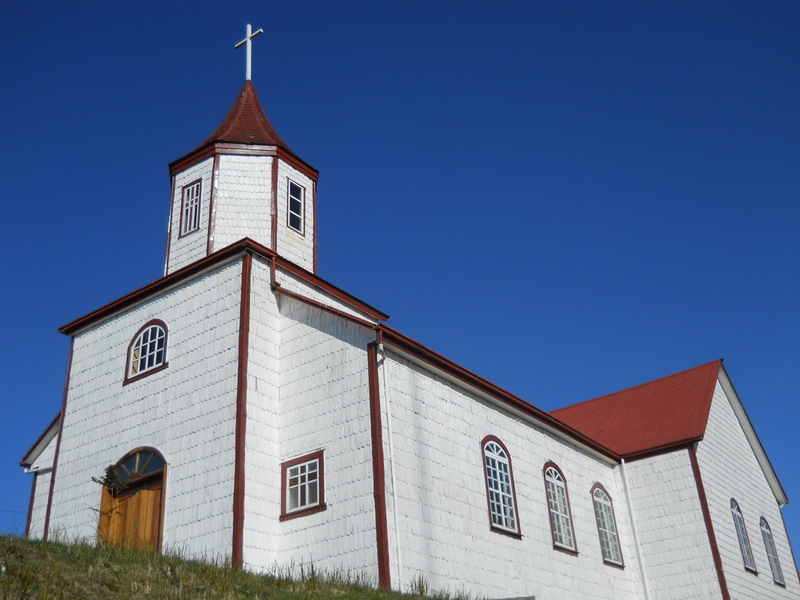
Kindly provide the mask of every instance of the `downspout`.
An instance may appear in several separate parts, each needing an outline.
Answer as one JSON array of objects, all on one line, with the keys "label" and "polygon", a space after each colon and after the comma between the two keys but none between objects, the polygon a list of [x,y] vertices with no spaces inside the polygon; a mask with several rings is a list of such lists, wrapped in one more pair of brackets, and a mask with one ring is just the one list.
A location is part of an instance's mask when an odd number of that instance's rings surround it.
[{"label": "downspout", "polygon": [[243,567],[246,473],[247,411],[248,389],[248,367],[249,357],[252,274],[253,255],[247,251],[242,260],[238,346],[236,404],[234,442],[233,504],[232,511],[233,521],[231,563],[236,570]]},{"label": "downspout", "polygon": [[380,390],[380,380],[378,370],[378,340],[368,343],[367,351],[369,404],[372,460],[373,492],[378,575],[378,586],[387,589],[391,589],[391,582],[387,516],[385,493],[385,459],[383,445],[383,430],[381,414]]},{"label": "downspout", "polygon": [[620,471],[625,492],[625,496],[635,545],[638,565],[640,570],[645,600],[650,600],[650,596],[648,584],[648,579],[643,558],[636,524],[636,520],[634,516],[625,469],[625,459],[622,457]]},{"label": "downspout", "polygon": [[388,379],[387,358],[380,331],[378,333],[378,352],[380,356],[380,364],[382,368],[382,378],[383,396],[386,408],[389,460],[391,473],[392,493],[393,515],[393,523],[395,538],[395,550],[397,565],[397,581],[401,587],[404,581],[398,517],[396,470],[393,441],[392,417],[391,406],[388,394]]}]

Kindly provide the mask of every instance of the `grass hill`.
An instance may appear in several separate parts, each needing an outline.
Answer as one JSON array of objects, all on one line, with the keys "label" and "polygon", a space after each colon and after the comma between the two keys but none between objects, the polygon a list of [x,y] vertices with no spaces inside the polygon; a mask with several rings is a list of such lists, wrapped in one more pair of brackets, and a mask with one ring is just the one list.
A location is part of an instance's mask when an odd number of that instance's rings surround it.
[{"label": "grass hill", "polygon": [[[407,600],[426,596],[425,582],[420,579],[415,585],[417,594],[407,595],[374,589],[358,578],[345,573],[320,574],[313,568],[298,567],[290,574],[257,575],[233,569],[229,566],[200,561],[186,561],[175,555],[164,555],[150,551],[36,541],[9,536],[0,536],[0,600],[252,600],[305,600],[334,598],[340,600]],[[429,596],[444,599],[448,596]]]}]

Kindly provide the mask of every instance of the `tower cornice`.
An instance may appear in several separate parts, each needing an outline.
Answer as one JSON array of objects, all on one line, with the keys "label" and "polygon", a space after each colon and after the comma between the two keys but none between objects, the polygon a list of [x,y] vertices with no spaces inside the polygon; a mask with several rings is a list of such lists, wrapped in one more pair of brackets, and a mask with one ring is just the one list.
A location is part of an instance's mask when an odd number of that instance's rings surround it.
[{"label": "tower cornice", "polygon": [[319,172],[307,163],[295,155],[278,146],[272,145],[248,144],[224,142],[211,142],[198,148],[189,154],[169,164],[170,176],[180,172],[212,156],[221,154],[232,155],[265,156],[277,156],[303,173],[314,181],[318,180]]}]

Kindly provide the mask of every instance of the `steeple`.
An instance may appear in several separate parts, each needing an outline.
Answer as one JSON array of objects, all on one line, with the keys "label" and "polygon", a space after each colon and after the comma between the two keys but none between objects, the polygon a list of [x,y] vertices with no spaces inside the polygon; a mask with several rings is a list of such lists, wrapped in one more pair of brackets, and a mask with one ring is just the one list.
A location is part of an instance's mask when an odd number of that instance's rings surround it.
[{"label": "steeple", "polygon": [[300,159],[279,135],[268,119],[263,109],[252,82],[247,80],[227,115],[218,127],[192,154],[215,142],[245,144],[260,144],[277,146],[296,158]]},{"label": "steeple", "polygon": [[254,240],[309,271],[316,272],[316,186],[318,172],[291,150],[267,118],[252,82],[248,78],[225,118],[213,133],[189,154],[170,164],[172,192],[165,270],[168,274],[246,237]]}]

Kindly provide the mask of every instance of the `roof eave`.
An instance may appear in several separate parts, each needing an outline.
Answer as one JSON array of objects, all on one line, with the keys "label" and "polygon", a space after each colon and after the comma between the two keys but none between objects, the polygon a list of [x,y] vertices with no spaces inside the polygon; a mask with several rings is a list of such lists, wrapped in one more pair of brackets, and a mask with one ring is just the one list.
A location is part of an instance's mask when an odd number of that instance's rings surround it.
[{"label": "roof eave", "polygon": [[697,435],[644,449],[640,449],[632,452],[620,452],[621,456],[627,461],[634,460],[639,460],[666,453],[684,449],[697,443],[704,439],[704,435]]},{"label": "roof eave", "polygon": [[19,465],[27,469],[33,464],[47,445],[58,432],[58,426],[61,415],[60,411],[40,435],[34,443],[21,459]]},{"label": "roof eave", "polygon": [[619,463],[621,456],[613,450],[603,445],[530,403],[460,365],[385,324],[379,324],[375,328],[380,334],[382,340],[417,358],[424,363],[432,366],[490,397],[495,399],[515,411],[530,417],[549,430],[569,438],[595,453]]},{"label": "roof eave", "polygon": [[377,321],[389,319],[388,315],[344,291],[316,275],[280,257],[272,250],[249,238],[243,239],[134,291],[87,314],[57,329],[63,334],[73,336],[117,314],[187,281],[200,276],[209,271],[236,259],[248,252],[257,254],[269,260],[273,260],[281,267],[296,274],[311,284],[334,296]]}]

